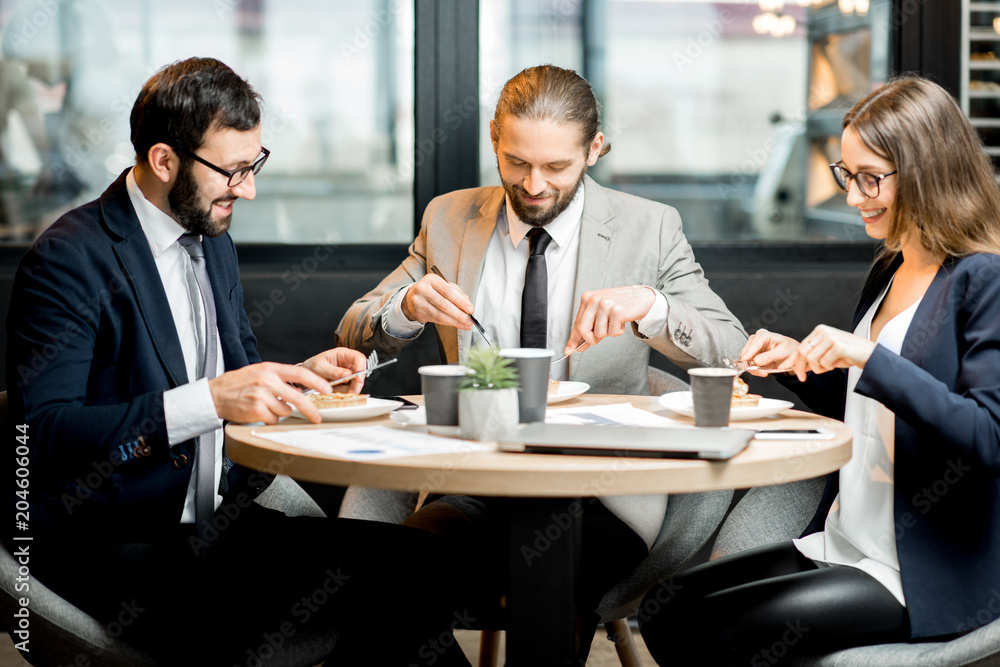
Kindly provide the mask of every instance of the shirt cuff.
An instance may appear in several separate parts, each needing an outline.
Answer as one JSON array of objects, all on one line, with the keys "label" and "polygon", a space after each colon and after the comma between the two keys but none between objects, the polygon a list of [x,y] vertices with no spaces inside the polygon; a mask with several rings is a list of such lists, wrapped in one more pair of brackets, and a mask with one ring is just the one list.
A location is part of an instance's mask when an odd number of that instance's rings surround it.
[{"label": "shirt cuff", "polygon": [[194,382],[186,384],[164,392],[164,409],[168,439],[168,445],[173,446],[222,427],[224,421],[218,416],[207,378],[203,378]]},{"label": "shirt cuff", "polygon": [[666,299],[662,293],[650,287],[645,286],[655,294],[655,299],[654,303],[644,317],[635,324],[638,332],[647,338],[653,338],[659,336],[666,326],[668,311]]},{"label": "shirt cuff", "polygon": [[419,322],[410,321],[402,312],[401,305],[404,297],[410,286],[407,286],[397,292],[390,307],[385,310],[382,319],[383,330],[391,336],[401,339],[412,339],[423,330],[424,325]]}]

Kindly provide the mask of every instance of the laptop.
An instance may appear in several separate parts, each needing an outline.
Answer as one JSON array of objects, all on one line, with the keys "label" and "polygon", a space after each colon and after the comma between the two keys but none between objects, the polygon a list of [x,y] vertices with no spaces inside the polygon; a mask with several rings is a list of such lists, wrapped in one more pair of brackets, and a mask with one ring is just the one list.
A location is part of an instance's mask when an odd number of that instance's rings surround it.
[{"label": "laptop", "polygon": [[679,428],[622,426],[597,426],[590,424],[551,424],[536,422],[525,425],[498,439],[500,451],[552,454],[727,460],[745,449],[754,434],[753,430],[720,428]]}]

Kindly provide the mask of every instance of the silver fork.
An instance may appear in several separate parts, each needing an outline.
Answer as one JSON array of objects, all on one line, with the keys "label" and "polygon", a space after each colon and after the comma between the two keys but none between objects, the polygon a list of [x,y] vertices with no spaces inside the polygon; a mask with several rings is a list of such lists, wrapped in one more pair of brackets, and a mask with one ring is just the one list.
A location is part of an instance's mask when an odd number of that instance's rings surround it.
[{"label": "silver fork", "polygon": [[[377,351],[373,350],[367,358],[366,369],[346,376],[330,383],[332,387],[341,384],[342,384],[360,375],[364,375],[367,379],[376,368],[380,367],[378,359]],[[398,359],[392,358],[380,364],[382,366],[389,365]]]},{"label": "silver fork", "polygon": [[746,362],[735,362],[724,357],[721,362],[728,368],[735,370],[740,374],[755,370],[770,374],[775,373],[786,372],[792,370],[791,368],[779,369],[765,369],[754,365],[750,365]]},{"label": "silver fork", "polygon": [[568,354],[561,357],[550,362],[552,364],[560,362],[564,360],[577,351],[581,350],[580,349],[586,342],[584,341]]}]

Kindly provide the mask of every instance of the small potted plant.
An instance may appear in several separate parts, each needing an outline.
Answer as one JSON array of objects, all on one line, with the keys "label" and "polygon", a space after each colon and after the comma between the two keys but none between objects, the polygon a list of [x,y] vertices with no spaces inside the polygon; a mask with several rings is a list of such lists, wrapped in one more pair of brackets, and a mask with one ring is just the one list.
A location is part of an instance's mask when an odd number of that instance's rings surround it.
[{"label": "small potted plant", "polygon": [[463,438],[479,440],[493,440],[516,427],[518,420],[518,401],[517,392],[519,385],[517,370],[512,361],[500,356],[498,349],[493,347],[475,347],[470,350],[465,364],[470,370],[459,386],[459,419],[460,433]]}]

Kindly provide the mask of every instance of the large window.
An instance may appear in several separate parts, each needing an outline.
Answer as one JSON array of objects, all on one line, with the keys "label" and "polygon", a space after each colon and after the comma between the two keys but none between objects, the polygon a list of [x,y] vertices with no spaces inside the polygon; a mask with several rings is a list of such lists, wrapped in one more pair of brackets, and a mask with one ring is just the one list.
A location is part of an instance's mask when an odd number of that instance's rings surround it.
[{"label": "large window", "polygon": [[273,152],[257,182],[257,199],[238,204],[231,233],[238,242],[316,243],[404,243],[412,239],[413,183],[413,3],[408,0],[357,0],[332,3],[321,0],[25,0],[0,0],[0,30],[4,31],[0,59],[0,233],[6,242],[27,242],[63,211],[95,197],[134,160],[128,129],[128,115],[141,83],[160,66],[195,55],[219,58],[244,77],[261,93],[266,104],[261,143]]},{"label": "large window", "polygon": [[[671,204],[680,210],[688,237],[697,240],[753,238],[867,240],[855,215],[844,207],[825,170],[825,161],[838,158],[839,115],[888,72],[889,0],[479,0],[479,136],[436,146],[435,160],[413,149],[421,139],[414,121],[415,98],[460,86],[459,99],[469,99],[463,81],[450,79],[447,67],[439,67],[431,84],[415,82],[415,0],[0,0],[0,242],[27,242],[64,211],[96,196],[134,159],[128,137],[128,113],[141,83],[163,64],[194,55],[219,57],[251,82],[265,99],[263,142],[273,153],[259,179],[257,200],[239,204],[231,233],[239,243],[407,243],[413,238],[414,212],[440,188],[414,188],[414,171],[452,170],[475,177],[474,159],[460,149],[479,143],[479,183],[499,182],[487,130],[502,83],[524,67],[548,62],[578,70],[591,81],[604,107],[604,129],[614,149],[591,172],[603,184]],[[476,61],[448,30],[446,20],[423,33],[422,53]],[[465,11],[478,0],[416,2],[422,15]],[[426,122],[430,128],[451,127],[440,111],[455,106],[445,95]]]},{"label": "large window", "polygon": [[[827,132],[814,132],[817,96],[823,96],[847,74],[855,74],[859,85],[823,101],[823,120],[835,127],[844,111],[871,87],[870,69],[888,65],[869,53],[872,40],[883,46],[889,32],[888,1],[720,0],[481,0],[482,124],[487,127],[503,82],[525,67],[548,62],[580,71],[592,84],[603,106],[604,130],[613,147],[591,172],[604,185],[667,203],[679,209],[690,240],[757,238],[866,240],[856,215],[812,215],[806,195],[833,182],[809,161],[809,145]],[[480,150],[482,183],[498,184],[494,154],[485,136]],[[877,40],[867,38],[877,10],[883,15]],[[807,186],[807,175],[819,185]]]}]

